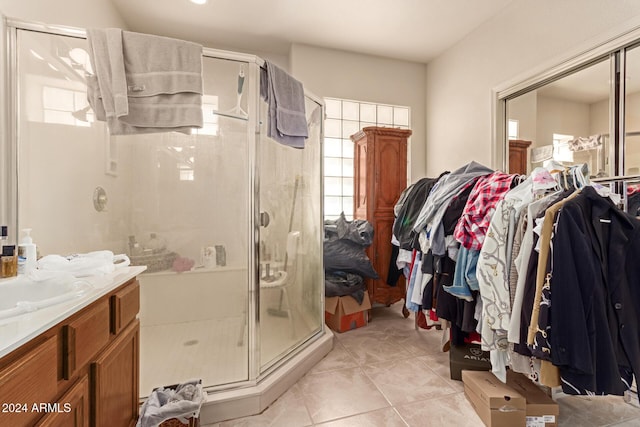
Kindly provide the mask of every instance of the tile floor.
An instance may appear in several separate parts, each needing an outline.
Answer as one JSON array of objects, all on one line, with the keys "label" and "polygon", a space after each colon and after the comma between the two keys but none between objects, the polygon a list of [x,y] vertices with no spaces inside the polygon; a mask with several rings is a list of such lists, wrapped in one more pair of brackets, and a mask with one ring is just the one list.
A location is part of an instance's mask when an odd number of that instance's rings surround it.
[{"label": "tile floor", "polygon": [[[334,349],[318,364],[272,405],[259,415],[217,423],[212,427],[304,427],[308,426],[331,427],[348,427],[465,426],[474,427],[484,425],[465,398],[462,382],[449,379],[448,353],[441,353],[441,331],[415,330],[412,318],[404,319],[400,313],[400,304],[387,308],[373,308],[373,320],[366,327],[336,335]],[[560,406],[559,425],[568,427],[619,426],[640,426],[640,409],[637,404],[626,404],[621,397],[585,397],[561,395],[558,399]]]}]

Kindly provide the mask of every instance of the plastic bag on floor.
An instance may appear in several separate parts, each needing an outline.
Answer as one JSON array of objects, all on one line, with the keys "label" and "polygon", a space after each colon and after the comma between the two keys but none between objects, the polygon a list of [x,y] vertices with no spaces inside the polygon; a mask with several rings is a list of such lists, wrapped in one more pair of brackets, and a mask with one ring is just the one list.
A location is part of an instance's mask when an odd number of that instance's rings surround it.
[{"label": "plastic bag on floor", "polygon": [[195,380],[184,383],[155,389],[143,405],[141,410],[141,414],[136,427],[156,427],[166,420],[173,419],[177,419],[184,424],[189,424],[188,418],[199,418],[201,406],[206,399],[202,387],[201,380]]},{"label": "plastic bag on floor", "polygon": [[329,297],[342,296],[352,296],[361,305],[364,298],[365,287],[363,279],[361,276],[355,274],[343,272],[335,272],[325,274],[325,296]]},{"label": "plastic bag on floor", "polygon": [[349,240],[324,241],[324,263],[325,271],[342,271],[356,274],[365,277],[376,279],[380,278],[379,277],[366,254],[363,247]]},{"label": "plastic bag on floor", "polygon": [[366,247],[370,246],[373,241],[374,230],[372,225],[368,221],[358,219],[351,221],[346,220],[343,212],[337,220],[325,220],[324,224],[325,230],[325,237],[329,240],[334,240],[339,239],[351,241],[361,246]]}]

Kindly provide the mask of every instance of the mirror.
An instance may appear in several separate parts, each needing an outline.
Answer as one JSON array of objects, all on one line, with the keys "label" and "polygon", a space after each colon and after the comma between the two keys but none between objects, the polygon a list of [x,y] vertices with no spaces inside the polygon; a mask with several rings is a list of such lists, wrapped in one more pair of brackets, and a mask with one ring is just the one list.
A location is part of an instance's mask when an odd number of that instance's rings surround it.
[{"label": "mirror", "polygon": [[[590,177],[603,177],[611,175],[610,152],[611,139],[609,135],[610,124],[611,60],[607,57],[525,92],[506,98],[506,132],[508,143],[509,173],[529,174],[535,167],[549,165],[552,161],[565,166],[587,163]],[[640,166],[640,136],[637,141],[638,151],[638,159],[637,166]],[[638,128],[640,131],[640,109],[638,109]],[[640,50],[638,56],[638,70],[640,73]]]},{"label": "mirror", "polygon": [[640,175],[640,47],[634,47],[626,51],[625,102],[625,132],[624,145],[625,149],[624,164],[624,175]]}]

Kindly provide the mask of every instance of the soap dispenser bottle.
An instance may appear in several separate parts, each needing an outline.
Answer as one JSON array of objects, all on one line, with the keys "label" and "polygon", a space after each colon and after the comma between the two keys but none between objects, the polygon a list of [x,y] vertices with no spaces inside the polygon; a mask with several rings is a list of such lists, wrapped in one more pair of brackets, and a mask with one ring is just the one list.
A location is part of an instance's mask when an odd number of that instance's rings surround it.
[{"label": "soap dispenser bottle", "polygon": [[37,253],[36,245],[34,244],[30,235],[31,229],[24,229],[22,230],[25,234],[22,238],[18,246],[18,262],[19,260],[18,271],[19,274],[28,274],[36,269]]}]

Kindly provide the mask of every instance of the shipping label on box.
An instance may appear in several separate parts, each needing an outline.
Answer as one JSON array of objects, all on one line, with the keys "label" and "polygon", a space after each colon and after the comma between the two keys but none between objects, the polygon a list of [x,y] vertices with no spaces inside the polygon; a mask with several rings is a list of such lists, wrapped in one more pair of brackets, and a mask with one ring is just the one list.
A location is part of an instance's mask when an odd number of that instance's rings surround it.
[{"label": "shipping label on box", "polygon": [[521,374],[509,370],[507,373],[507,385],[525,397],[526,401],[526,405],[527,427],[556,427],[559,414],[559,407],[557,403],[527,377]]}]

